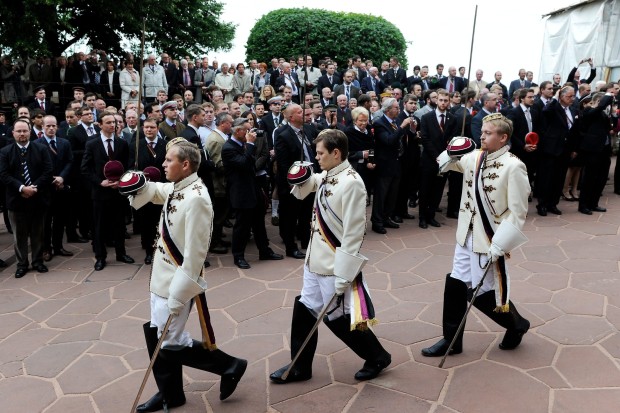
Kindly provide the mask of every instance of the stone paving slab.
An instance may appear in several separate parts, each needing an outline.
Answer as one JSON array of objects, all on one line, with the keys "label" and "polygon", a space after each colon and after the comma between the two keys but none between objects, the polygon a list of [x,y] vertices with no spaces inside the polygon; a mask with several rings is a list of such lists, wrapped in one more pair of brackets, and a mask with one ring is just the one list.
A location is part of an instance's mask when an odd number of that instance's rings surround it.
[{"label": "stone paving slab", "polygon": [[[392,365],[377,378],[365,383],[355,382],[353,375],[363,363],[325,327],[321,325],[312,381],[281,386],[269,383],[268,374],[290,360],[290,321],[293,301],[301,286],[302,261],[287,258],[276,262],[258,261],[256,247],[249,245],[247,257],[253,268],[241,271],[233,265],[230,255],[211,256],[206,278],[210,288],[207,294],[218,344],[225,352],[249,359],[249,367],[235,394],[227,402],[219,402],[219,379],[211,374],[186,368],[184,375],[187,404],[173,412],[330,413],[335,412],[513,413],[550,413],[617,412],[620,404],[620,199],[608,184],[600,203],[608,208],[608,213],[579,214],[575,203],[561,202],[562,216],[538,217],[532,203],[524,231],[531,241],[513,254],[507,264],[512,278],[512,297],[532,325],[521,346],[512,352],[498,349],[504,331],[475,309],[467,321],[463,354],[449,357],[443,370],[437,367],[439,360],[421,356],[420,349],[434,343],[440,335],[444,278],[451,268],[456,221],[439,216],[442,228],[419,229],[414,219],[385,235],[368,232],[362,252],[371,258],[365,272],[380,322],[374,330],[392,357]],[[94,259],[87,244],[66,245],[76,256],[69,258],[54,257],[48,274],[29,272],[22,280],[13,278],[12,237],[0,228],[0,256],[11,264],[0,273],[0,412],[9,413],[126,412],[130,408],[148,363],[141,326],[149,317],[148,290],[150,267],[144,265],[137,235],[126,243],[138,264],[130,265],[111,263],[103,272],[93,272]],[[282,249],[277,229],[268,224],[268,233],[275,251]],[[196,338],[200,334],[195,311],[191,313],[187,328]],[[157,389],[151,376],[141,399],[146,400]]]}]

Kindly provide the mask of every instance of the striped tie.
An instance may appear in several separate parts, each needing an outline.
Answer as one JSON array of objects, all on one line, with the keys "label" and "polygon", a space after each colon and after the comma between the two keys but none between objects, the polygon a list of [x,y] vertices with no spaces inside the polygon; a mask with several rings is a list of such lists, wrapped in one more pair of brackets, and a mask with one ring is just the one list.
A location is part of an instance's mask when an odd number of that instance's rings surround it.
[{"label": "striped tie", "polygon": [[29,173],[29,172],[26,160],[26,155],[27,149],[26,147],[22,147],[21,149],[20,147],[22,159],[23,174],[25,185],[26,186],[30,186],[32,183]]}]

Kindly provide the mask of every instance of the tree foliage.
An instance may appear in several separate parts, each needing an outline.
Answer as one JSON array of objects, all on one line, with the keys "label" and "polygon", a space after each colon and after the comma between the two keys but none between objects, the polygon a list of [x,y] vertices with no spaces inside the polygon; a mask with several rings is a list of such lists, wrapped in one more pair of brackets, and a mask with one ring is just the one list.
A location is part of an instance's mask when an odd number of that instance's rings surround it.
[{"label": "tree foliage", "polygon": [[58,56],[75,43],[86,40],[94,48],[122,54],[122,40],[139,41],[142,35],[143,21],[146,27],[145,40],[150,46],[173,55],[200,54],[212,50],[226,50],[231,48],[236,26],[219,20],[224,6],[216,0],[145,0],[120,2],[104,0],[20,0],[16,1],[4,1],[0,11],[0,48],[22,57],[43,54]]},{"label": "tree foliage", "polygon": [[308,33],[308,52],[315,60],[328,56],[337,61],[341,68],[351,56],[358,55],[364,59],[371,59],[376,65],[392,56],[398,57],[402,66],[406,67],[406,42],[400,30],[382,17],[355,13],[333,12],[324,10],[302,8],[304,9],[281,9],[273,11],[261,17],[252,29],[246,45],[247,60],[254,59],[268,63],[273,57],[290,57],[305,53],[306,45],[306,33]]}]

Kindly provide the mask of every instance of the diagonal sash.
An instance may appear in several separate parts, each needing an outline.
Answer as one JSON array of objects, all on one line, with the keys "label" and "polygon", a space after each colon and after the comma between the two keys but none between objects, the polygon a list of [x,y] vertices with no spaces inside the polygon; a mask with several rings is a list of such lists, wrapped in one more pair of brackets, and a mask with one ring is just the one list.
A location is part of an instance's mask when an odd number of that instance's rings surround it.
[{"label": "diagonal sash", "polygon": [[[486,160],[487,152],[481,151],[476,163],[475,186],[475,190],[476,202],[486,236],[489,242],[491,242],[494,234],[494,230],[489,219],[488,212],[482,199],[481,192],[486,198],[486,194],[484,191],[483,174],[482,170]],[[498,258],[494,264],[495,268],[496,283],[495,284],[496,312],[509,312],[509,282],[508,275],[506,271],[505,260],[504,256]],[[485,204],[490,206],[490,201]]]},{"label": "diagonal sash", "polygon": [[[199,318],[202,334],[202,343],[205,348],[212,351],[217,349],[216,342],[208,308],[205,293],[203,292],[194,297]],[[174,241],[167,225],[168,211],[167,207],[172,199],[171,193],[164,208],[164,215],[162,219],[161,232],[161,237],[164,248],[172,259],[175,265],[180,267],[183,263],[184,257],[182,253],[174,242]]]}]

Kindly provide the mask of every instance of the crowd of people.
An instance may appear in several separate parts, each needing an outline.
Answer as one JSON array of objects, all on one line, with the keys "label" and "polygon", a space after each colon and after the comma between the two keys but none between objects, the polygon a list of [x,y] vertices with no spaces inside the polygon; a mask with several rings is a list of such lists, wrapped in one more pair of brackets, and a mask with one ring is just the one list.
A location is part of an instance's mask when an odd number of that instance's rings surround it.
[{"label": "crowd of people", "polygon": [[[343,69],[327,56],[314,65],[313,57],[273,58],[269,63],[221,64],[206,57],[173,59],[166,53],[150,55],[140,63],[130,53],[118,61],[97,50],[52,60],[41,56],[24,67],[3,57],[1,71],[3,110],[0,114],[0,174],[5,221],[15,238],[16,276],[23,277],[30,268],[43,273],[55,255],[71,256],[63,243],[92,243],[96,270],[106,267],[107,247],[114,247],[116,260],[127,263],[135,262],[125,251],[125,239],[140,234],[145,264],[152,264],[161,207],[152,204],[136,212],[117,191],[119,172],[132,169],[144,170],[151,180],[164,182],[165,144],[180,136],[199,146],[202,158],[198,173],[208,189],[214,209],[210,254],[227,254],[230,248],[236,265],[244,270],[251,267],[243,252],[253,236],[261,260],[279,260],[285,258],[271,250],[263,216],[271,209],[271,225],[278,226],[286,257],[303,260],[311,237],[312,199],[298,199],[291,194],[286,174],[295,161],[308,161],[319,171],[314,140],[322,129],[340,129],[348,137],[348,160],[364,182],[372,230],[383,235],[407,219],[415,219],[413,208],[418,207],[418,226],[423,229],[441,226],[436,216],[447,183],[446,217],[457,219],[461,211],[462,175],[455,171],[440,173],[436,159],[454,136],[468,136],[480,146],[483,117],[499,111],[513,122],[510,152],[525,163],[539,215],[560,214],[559,201],[576,201],[580,213],[605,212],[598,202],[609,174],[612,145],[618,129],[618,82],[597,82],[592,59],[582,59],[564,80],[559,73],[536,85],[531,71],[519,70],[517,78],[505,85],[498,70],[489,82],[478,69],[473,80],[465,77],[465,67],[436,65],[432,75],[428,66],[416,66],[408,74],[395,57],[376,63],[353,55]],[[226,147],[230,138],[243,138],[249,130],[254,165],[240,164],[233,147]],[[581,78],[578,68],[584,64],[592,67],[588,79]],[[616,167],[614,191],[620,195],[620,169]],[[28,239],[32,247],[32,258],[28,260]]]}]

